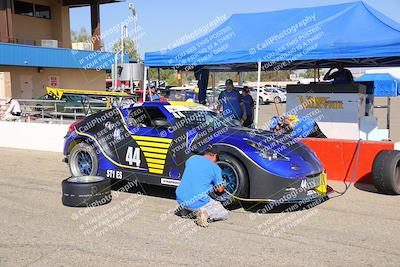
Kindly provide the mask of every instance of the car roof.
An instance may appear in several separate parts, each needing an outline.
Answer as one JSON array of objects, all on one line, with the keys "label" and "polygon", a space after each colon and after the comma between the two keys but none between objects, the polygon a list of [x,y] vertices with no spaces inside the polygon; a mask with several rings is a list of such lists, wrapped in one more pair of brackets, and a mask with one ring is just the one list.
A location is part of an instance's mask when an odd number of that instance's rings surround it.
[{"label": "car roof", "polygon": [[151,106],[166,106],[170,105],[175,106],[204,106],[200,104],[194,102],[176,101],[147,101],[143,103],[137,103],[132,106],[144,106],[142,107]]}]

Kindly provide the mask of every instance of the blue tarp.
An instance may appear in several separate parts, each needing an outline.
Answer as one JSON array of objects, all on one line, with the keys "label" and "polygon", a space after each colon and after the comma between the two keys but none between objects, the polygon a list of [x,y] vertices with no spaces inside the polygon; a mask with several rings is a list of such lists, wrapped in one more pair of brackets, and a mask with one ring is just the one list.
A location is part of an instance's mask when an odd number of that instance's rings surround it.
[{"label": "blue tarp", "polygon": [[238,69],[254,69],[257,62],[271,62],[263,66],[264,70],[273,70],[298,68],[329,67],[333,59],[340,59],[348,67],[389,66],[400,66],[400,24],[389,18],[363,2],[349,3],[319,7],[291,9],[269,12],[242,14],[235,14],[206,35],[180,46],[176,47],[172,44],[168,47],[159,51],[145,53],[145,65],[153,67],[188,68],[201,65],[216,70]]},{"label": "blue tarp", "polygon": [[360,81],[373,81],[374,83],[374,95],[377,96],[397,96],[400,92],[397,90],[399,90],[398,85],[400,81],[399,79],[397,79],[393,76],[387,73],[373,73],[369,74],[364,74],[364,75],[360,77],[355,79],[355,81],[359,82]]}]

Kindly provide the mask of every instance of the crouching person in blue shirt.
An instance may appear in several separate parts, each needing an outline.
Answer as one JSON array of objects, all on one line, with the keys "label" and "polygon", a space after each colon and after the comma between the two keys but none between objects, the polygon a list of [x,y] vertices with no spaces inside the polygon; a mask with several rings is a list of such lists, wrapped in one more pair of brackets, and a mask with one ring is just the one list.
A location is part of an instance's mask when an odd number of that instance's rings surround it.
[{"label": "crouching person in blue shirt", "polygon": [[196,224],[202,227],[208,227],[208,222],[222,220],[226,220],[228,216],[228,212],[221,203],[213,199],[209,195],[209,193],[214,190],[221,193],[225,190],[221,168],[216,164],[218,153],[217,149],[211,146],[206,148],[202,155],[193,155],[185,162],[185,168],[181,182],[176,191],[176,199],[182,209],[186,209],[196,214]]}]

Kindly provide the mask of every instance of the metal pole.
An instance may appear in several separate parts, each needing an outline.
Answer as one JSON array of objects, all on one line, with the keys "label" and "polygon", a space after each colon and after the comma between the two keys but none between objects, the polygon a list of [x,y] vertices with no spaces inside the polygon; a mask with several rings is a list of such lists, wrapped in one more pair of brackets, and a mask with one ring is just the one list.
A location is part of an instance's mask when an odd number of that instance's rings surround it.
[{"label": "metal pole", "polygon": [[158,71],[158,75],[157,80],[158,80],[157,84],[157,88],[161,87],[160,86],[161,75],[160,74],[160,68],[158,68],[157,71]]},{"label": "metal pole", "polygon": [[121,56],[121,67],[124,62],[124,43],[125,31],[126,25],[122,25],[121,28],[120,44]]},{"label": "metal pole", "polygon": [[130,89],[130,94],[133,94],[133,82],[134,84],[133,77],[133,71],[132,64],[129,64],[130,77],[130,81],[129,81],[130,83],[130,87],[129,85]]},{"label": "metal pole", "polygon": [[146,100],[146,96],[147,82],[147,68],[145,65],[144,69],[144,73],[143,88],[143,102],[147,101]]},{"label": "metal pole", "polygon": [[150,76],[150,70],[149,72],[150,67],[148,67],[147,74],[147,83],[149,86],[149,98],[151,102],[153,101],[152,98],[150,86],[151,77]]},{"label": "metal pole", "polygon": [[314,82],[316,82],[316,68],[314,66]]},{"label": "metal pole", "polygon": [[140,60],[139,47],[138,38],[138,34],[137,30],[138,32],[137,21],[137,15],[135,18],[135,37],[136,53],[137,61],[139,64]]},{"label": "metal pole", "polygon": [[216,108],[215,104],[216,100],[216,86],[215,88],[216,82],[215,71],[213,71],[212,78],[212,85],[213,97],[212,102],[213,100],[213,104]]},{"label": "metal pole", "polygon": [[258,70],[257,87],[256,107],[255,118],[255,127],[256,129],[258,127],[259,111],[260,102],[259,104],[260,91],[261,75],[261,62],[258,62]]},{"label": "metal pole", "polygon": [[391,106],[391,102],[390,95],[388,95],[387,102],[387,126],[389,138],[390,139],[390,121],[391,117],[390,119]]},{"label": "metal pole", "polygon": [[117,85],[117,72],[118,56],[119,52],[116,52],[114,56],[114,64],[112,70],[112,90],[115,91],[116,91]]}]

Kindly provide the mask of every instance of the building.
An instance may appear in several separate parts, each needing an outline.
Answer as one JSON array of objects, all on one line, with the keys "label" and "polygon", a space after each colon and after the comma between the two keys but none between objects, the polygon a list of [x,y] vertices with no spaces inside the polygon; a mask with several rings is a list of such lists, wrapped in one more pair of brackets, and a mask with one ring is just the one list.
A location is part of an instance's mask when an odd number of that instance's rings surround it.
[{"label": "building", "polygon": [[[111,69],[114,59],[114,53],[101,51],[99,5],[109,3],[120,2],[120,0],[0,0],[0,83],[0,99],[10,96],[17,98],[27,99],[45,94],[45,87],[49,86],[65,88],[90,89],[102,89],[106,87],[105,79],[107,70]],[[71,49],[69,8],[91,6],[91,27],[93,47],[95,51]]]}]

